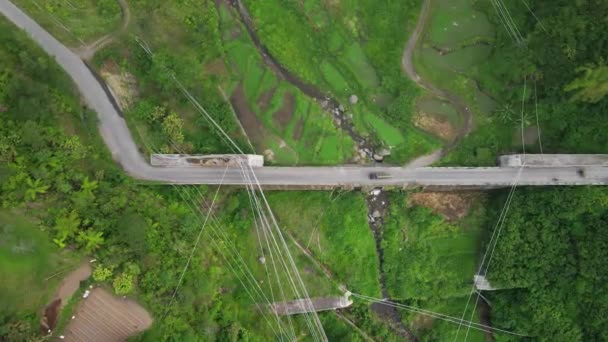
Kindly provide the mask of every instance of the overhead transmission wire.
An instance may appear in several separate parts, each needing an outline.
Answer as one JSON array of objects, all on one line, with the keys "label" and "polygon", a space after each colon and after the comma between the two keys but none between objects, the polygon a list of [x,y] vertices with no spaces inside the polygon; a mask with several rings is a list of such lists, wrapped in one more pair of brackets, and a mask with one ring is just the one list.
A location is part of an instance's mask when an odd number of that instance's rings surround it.
[{"label": "overhead transmission wire", "polygon": [[67,33],[73,38],[79,41],[82,45],[86,45],[86,43],[74,33],[66,26],[65,26],[59,18],[52,13],[45,9],[35,0],[30,0],[34,5],[36,7],[42,12],[46,13],[51,19],[53,22]]},{"label": "overhead transmission wire", "polygon": [[532,10],[527,2],[528,1],[522,0],[521,1],[527,9],[532,15],[538,23],[545,33],[549,34],[548,30],[545,27],[542,22],[536,15]]},{"label": "overhead transmission wire", "polygon": [[[500,8],[500,13],[497,11],[501,20],[510,23],[508,26],[517,31],[510,30],[516,33],[514,36],[519,44],[523,39],[513,20],[507,8],[501,0],[492,0],[495,9]],[[517,183],[516,181],[512,187],[504,207],[503,212],[499,218],[500,226],[497,237],[492,248],[491,254],[483,274],[485,276],[493,258],[494,251],[498,242],[507,213],[510,206]],[[536,124],[540,153],[543,154],[542,143],[539,121],[538,111],[537,82],[535,78],[534,83],[535,109]],[[524,114],[525,98],[527,77],[524,77],[524,88],[522,98],[521,123],[522,144],[523,156],[525,156],[524,123]],[[520,0],[538,23],[544,32],[548,34],[548,31],[541,21],[525,0]],[[481,294],[479,292],[471,315],[472,319]],[[516,177],[519,178],[525,165],[525,158]],[[463,318],[466,312],[470,298],[473,292],[471,292],[463,313]],[[470,328],[469,326],[465,335],[465,341],[467,340]],[[487,250],[480,266],[480,271],[483,264]],[[456,339],[460,330],[460,325],[455,338]],[[489,247],[492,243],[492,238],[490,242]],[[503,17],[504,13],[508,16]],[[502,8],[499,7],[502,3]],[[473,288],[476,287],[474,283]]]},{"label": "overhead transmission wire", "polygon": [[503,0],[495,0],[500,5],[498,6],[502,8],[502,12],[505,17],[505,19],[509,24],[512,28],[512,30],[517,38],[518,45],[519,44],[521,44],[524,40],[522,35],[518,28],[509,11]]},{"label": "overhead transmission wire", "polygon": [[[238,259],[235,255],[234,251],[229,250],[230,247],[235,250],[234,246],[228,241],[223,239],[218,232],[222,232],[222,230],[216,227],[217,228],[211,231],[215,234],[215,239],[219,240],[222,244],[229,257],[224,256],[229,266],[239,281],[267,322],[275,334],[277,334],[275,330],[269,322],[265,309],[260,306],[259,301],[266,302],[267,305],[271,305],[258,283],[255,279],[237,251]],[[189,203],[192,202],[196,203],[189,191],[182,191],[180,194],[183,200]],[[278,326],[279,330],[283,331],[282,324],[276,315],[274,315],[274,319]],[[235,268],[238,268],[246,280],[244,282],[238,275]],[[193,209],[190,204],[187,204],[196,215],[197,209],[200,214],[200,210],[196,205]],[[212,241],[217,245],[216,249],[221,249],[220,244],[214,241],[214,237],[210,235]],[[259,299],[257,300],[253,298],[252,291]],[[238,265],[233,267],[232,263]],[[290,335],[283,332],[286,335],[290,336]]]},{"label": "overhead transmission wire", "polygon": [[535,79],[534,83],[534,87],[535,105],[536,126],[537,130],[538,140],[539,145],[540,153],[543,154],[542,141],[541,136],[541,132],[539,123],[538,106],[537,87],[537,83]]},{"label": "overhead transmission wire", "polygon": [[[215,242],[214,237],[207,233],[212,239],[212,243],[214,243],[218,251],[227,263],[231,270],[235,275],[247,293],[257,306],[257,303],[253,297],[245,284],[241,278],[239,277],[234,268],[228,259],[220,249],[220,245]],[[236,253],[239,257],[241,264],[244,265],[247,271],[247,275],[243,270],[243,266],[239,266],[239,268],[244,275],[250,277],[247,277],[248,283],[250,283],[250,286],[253,286],[250,279],[254,279],[254,281],[263,297],[263,292],[262,292],[250,271],[244,262],[237,250]],[[178,193],[195,215],[198,221],[198,217],[195,211],[185,198],[184,193],[188,193],[190,198],[189,198],[192,202],[196,203],[191,197],[189,192],[183,191],[179,187],[174,184],[172,184],[174,188],[178,191]],[[148,150],[153,151],[157,148],[151,149],[144,138],[139,129],[137,129],[139,135],[146,146]],[[293,327],[291,323],[291,319],[292,318],[288,317],[289,324],[291,328],[291,334],[290,336],[293,341],[295,338],[295,334],[293,331]],[[172,142],[170,142],[177,151],[181,150]],[[199,188],[195,187],[199,193],[202,199],[202,194]],[[281,331],[281,324],[277,317],[277,322]],[[217,238],[217,231],[223,232],[221,229],[214,230]],[[234,251],[236,249],[230,244],[223,244],[226,246],[232,246]],[[211,217],[217,224],[217,219],[214,219],[213,214]],[[269,306],[270,304],[267,299],[261,298],[266,301]],[[259,292],[258,294],[256,290],[256,293],[259,297]],[[202,213],[199,208],[199,212]],[[263,310],[258,307],[258,309]],[[264,314],[264,312],[261,313]]]},{"label": "overhead transmission wire", "polygon": [[[525,165],[525,142],[523,133],[526,85],[527,83],[526,78],[524,78],[521,112],[522,147],[524,156],[524,159],[513,182],[503,208],[494,228],[489,242],[477,272],[478,275],[486,275],[495,249],[499,238],[514,194]],[[474,283],[467,300],[461,319],[465,317],[472,295],[477,292],[475,283]],[[475,312],[480,297],[478,293],[471,315],[471,320]],[[454,338],[454,342],[458,338],[461,327],[460,324]],[[485,262],[491,248],[490,258],[487,264]],[[469,329],[468,328],[465,337],[465,342],[468,336]]]},{"label": "overhead transmission wire", "polygon": [[[286,301],[287,297],[285,295],[281,282],[277,268],[272,246],[270,244],[268,236],[268,230],[262,216],[261,208],[258,201],[255,197],[255,192],[250,182],[248,182],[247,188],[252,211],[255,206],[256,210],[254,214],[254,220],[258,236],[260,248],[264,257],[263,249],[264,248],[261,243],[261,239],[259,239],[259,231],[261,230],[264,236],[264,240],[266,243],[270,257],[270,261],[272,265],[279,290],[282,300]],[[274,297],[272,282],[270,279],[270,273],[266,264],[264,263],[269,283],[269,288],[274,299]],[[293,330],[290,314],[286,317],[291,328]],[[242,167],[244,176],[246,173]]]},{"label": "overhead transmission wire", "polygon": [[[505,213],[502,218],[502,221],[499,227],[498,233],[495,240],[491,250],[490,257],[482,274],[485,276],[486,275],[492,260],[496,246],[497,246],[504,224],[506,220],[506,216],[509,210],[512,200],[514,196],[515,190],[523,169],[523,166],[519,169],[517,177],[517,181],[512,188],[511,193],[510,191],[510,196],[507,200]],[[470,320],[472,320],[476,310],[481,294],[476,291],[477,295],[473,309],[470,316]],[[465,341],[467,340],[470,328],[468,326],[465,336]]]},{"label": "overhead transmission wire", "polygon": [[[515,177],[504,205],[499,216],[498,220],[495,225],[489,242],[477,272],[477,274],[483,274],[485,277],[484,270],[485,261],[488,255],[490,248],[495,248],[498,240],[496,236],[497,232],[501,228],[507,213],[510,206],[511,200],[518,183],[524,167],[523,164],[519,169],[517,175]],[[467,311],[472,296],[476,291],[476,284],[474,283],[471,290],[466,303],[462,316],[459,320],[463,321]],[[461,326],[460,323],[455,336],[454,341],[456,341],[460,331]]]},{"label": "overhead transmission wire", "polygon": [[[263,293],[260,288],[258,291],[253,284],[250,277],[248,277],[251,273],[248,274],[244,272],[242,266],[238,265],[238,268],[248,281],[244,282],[233,264],[234,263],[238,264],[238,260],[235,261],[234,256],[231,261],[226,255],[224,251],[221,247],[221,245],[228,246],[232,246],[228,243],[219,244],[216,240],[224,241],[219,238],[217,231],[220,230],[213,226],[216,222],[211,222],[209,226],[212,232],[216,235],[215,238],[206,229],[204,232],[208,234],[211,239],[211,241],[217,251],[225,261],[232,272],[243,287],[248,296],[250,297],[261,313],[264,319],[278,339],[282,340],[268,318],[264,309],[260,307],[258,301],[254,297],[250,287],[254,287],[254,293],[264,302]],[[173,188],[175,188],[182,199],[193,213],[196,220],[201,224],[199,214],[203,214],[199,207],[197,215],[197,207],[195,202],[190,195],[188,200],[184,194],[190,194],[186,190],[182,190],[178,185],[172,184]],[[156,149],[151,149],[149,145],[147,145],[140,131],[137,130],[148,150],[155,151]],[[283,330],[280,322],[275,315],[275,320],[277,323],[279,330]],[[190,255],[196,250],[197,244],[195,244]],[[168,307],[163,318],[166,316],[170,307]],[[182,273],[182,278],[185,273],[186,267]],[[213,220],[213,214],[209,217]],[[205,226],[202,226],[201,230],[202,232]],[[253,282],[257,283],[253,277]],[[177,292],[177,288],[174,294],[174,296]],[[242,264],[247,268],[247,265]],[[195,204],[193,207],[191,203]],[[244,284],[247,282],[249,285]],[[200,189],[196,189],[200,192]],[[291,336],[296,336],[292,334]]]},{"label": "overhead transmission wire", "polygon": [[[87,44],[83,40],[78,37],[56,17],[52,13],[45,11],[42,7],[38,2],[34,0],[30,0],[38,9],[42,11],[47,13],[55,23],[69,34],[83,45]],[[176,288],[172,296],[170,303],[172,303],[179,288],[183,279],[185,273],[193,256],[193,254],[197,247],[199,242],[201,233],[203,232],[207,222],[203,223],[195,244],[195,246],[192,250],[191,254],[188,259],[184,270],[180,276],[180,279]],[[143,44],[139,41],[138,41],[143,50],[147,53],[151,55],[152,51],[147,44]],[[246,287],[238,275],[236,276],[242,284],[246,291],[248,292]],[[229,263],[229,266],[235,275],[237,274]],[[178,192],[182,195],[178,187],[174,184],[172,184],[173,187],[178,188]],[[223,177],[222,180],[218,188],[218,192],[223,182]],[[144,142],[144,139],[140,131],[139,134]],[[216,249],[221,253],[219,246]],[[253,300],[253,298],[249,292],[248,294]],[[271,328],[274,332],[274,329],[271,325]],[[295,335],[291,335],[295,338]],[[73,8],[75,7],[70,4]],[[151,149],[148,147],[149,151]],[[199,217],[195,215],[197,218]],[[206,221],[208,217],[207,215]]]},{"label": "overhead transmission wire", "polygon": [[[288,266],[285,265],[286,271],[294,287],[294,291],[297,296],[301,297],[309,312],[313,316],[314,324],[311,328],[311,332],[316,341],[318,334],[323,340],[327,340],[321,324],[315,311],[307,291],[291,255],[288,247],[278,227],[278,224],[274,216],[255,173],[250,165],[248,165],[251,172],[262,197],[264,206],[272,218],[271,222],[276,231],[280,241],[285,251],[292,270],[290,271]],[[188,91],[175,76],[173,73],[171,77],[180,90],[208,121],[213,126],[227,138],[234,147],[242,154],[242,150],[237,145]],[[149,54],[151,54],[149,47],[138,39],[140,46]],[[300,291],[293,281],[291,272],[293,272],[299,285]],[[302,290],[304,297],[298,293]],[[271,238],[276,239],[272,233]],[[308,315],[305,315],[308,321]],[[281,251],[279,247],[276,248]],[[278,243],[274,241],[276,245]]]},{"label": "overhead transmission wire", "polygon": [[351,292],[352,296],[363,300],[405,310],[427,316],[453,323],[459,323],[464,324],[473,329],[488,332],[498,332],[518,336],[525,336],[525,335],[502,329],[475,322],[463,320],[456,317],[419,308],[412,306],[383,299],[363,295]]},{"label": "overhead transmission wire", "polygon": [[[319,321],[305,286],[301,278],[287,246],[272,212],[259,182],[251,166],[249,164],[249,168],[264,201],[263,203],[266,210],[271,216],[272,220],[271,222],[277,233],[282,243],[290,263],[289,267],[284,262],[284,266],[289,279],[293,286],[295,294],[303,300],[309,313],[313,315],[315,322],[316,329],[323,330],[320,321]],[[210,116],[206,111],[185,88],[173,74],[172,76],[178,85],[178,86],[184,94],[207,118],[214,125],[227,137],[239,152],[241,154],[243,154],[242,150],[236,144]],[[299,283],[297,286],[293,281],[291,272],[294,272],[296,278]],[[315,328],[311,328],[311,333],[316,336]],[[308,314],[304,314],[308,325]],[[280,254],[282,254],[280,247],[276,247]],[[274,235],[271,233],[271,237],[275,239]],[[300,285],[300,290],[298,290],[298,285]],[[325,335],[323,331],[322,333],[323,337]],[[266,224],[270,227],[270,223]],[[292,270],[289,269],[291,265]],[[303,295],[299,293],[302,291]]]},{"label": "overhead transmission wire", "polygon": [[[282,289],[282,287],[280,279],[278,276],[278,270],[277,272],[275,267],[275,272],[277,280],[277,283],[281,292],[284,301],[286,298]],[[293,331],[293,325],[292,327],[291,317],[287,316],[288,322],[290,326],[292,331]],[[242,163],[239,163],[242,172],[245,172],[244,167],[243,169]],[[268,274],[267,266],[264,264],[267,275],[269,278],[269,272]],[[269,286],[271,290],[271,294],[272,292],[272,285],[270,281],[269,282]],[[239,254],[239,257],[242,261],[242,256],[241,258]],[[274,261],[274,257],[272,257],[273,263]],[[295,337],[295,333],[293,333],[294,339]],[[224,237],[227,238],[225,234],[224,232]],[[197,189],[200,194],[200,190]],[[272,252],[272,249],[270,249],[270,252]],[[244,263],[244,259],[242,262]],[[273,297],[274,298],[274,294]],[[274,303],[274,299],[273,300]]]},{"label": "overhead transmission wire", "polygon": [[220,183],[215,192],[212,202],[210,206],[197,236],[193,247],[178,281],[178,283],[174,291],[169,303],[169,307],[171,306],[174,300],[178,290],[183,280],[185,274],[188,268],[196,250],[198,246],[203,232],[208,222],[216,201],[224,180],[228,166],[225,167]]},{"label": "overhead transmission wire", "polygon": [[[298,284],[294,284],[296,295],[300,297],[306,305],[306,309],[312,314],[314,322],[315,328],[320,331],[324,341],[326,338],[324,331],[312,304],[310,297],[291,255],[288,247],[283,237],[275,217],[274,216],[257,177],[251,166],[249,164],[249,169],[262,198],[262,204],[271,218],[270,224],[276,232],[286,254],[289,264],[285,266],[290,280],[292,276],[290,272],[293,272]],[[241,155],[243,152],[238,146],[215,121],[208,113],[185,88],[177,78],[173,74],[172,76],[173,80],[177,83],[179,88],[196,107],[199,108],[200,112],[205,115],[214,126],[228,138]],[[310,331],[314,334],[317,334],[314,328]],[[270,236],[274,239],[274,235]],[[302,295],[300,295],[300,291],[302,291]],[[297,289],[298,285],[300,289]]]},{"label": "overhead transmission wire", "polygon": [[520,126],[521,131],[522,149],[524,160],[525,158],[526,153],[525,144],[525,134],[524,130],[525,124],[525,100],[526,94],[527,80],[527,76],[524,76],[524,83],[522,99],[521,108],[521,128]]},{"label": "overhead transmission wire", "polygon": [[512,18],[508,9],[501,0],[490,0],[496,12],[497,13],[502,24],[507,30],[508,34],[512,37],[519,46],[523,42],[523,38],[520,32]]},{"label": "overhead transmission wire", "polygon": [[[266,301],[269,307],[270,303],[263,293],[263,292],[249,269],[246,265],[242,257],[236,248],[232,244],[228,243],[223,245],[227,246],[232,247],[231,253],[238,255],[237,265],[240,261],[240,265],[244,265],[247,272],[244,271],[242,266],[239,266],[239,268],[243,273],[246,277],[250,286],[257,287],[256,293],[259,297],[259,293],[261,293],[262,300]],[[175,187],[179,190],[177,191],[185,202],[187,200],[183,194],[186,193],[188,196],[188,200],[196,204],[196,200],[192,198],[192,193],[185,191],[180,191],[180,187]],[[229,239],[221,229],[217,229],[213,232],[216,234],[216,238],[220,239],[222,241],[229,241]],[[288,323],[290,327],[291,335],[287,334],[291,337],[291,340],[296,340],[295,334],[291,320],[291,316],[287,316]],[[211,218],[213,224],[219,225],[218,221],[212,214]],[[181,153],[180,148],[171,142],[175,150]],[[282,286],[280,283],[280,279],[277,275],[277,281],[282,294]],[[199,194],[202,199],[204,197],[199,188],[195,187]],[[218,237],[218,231],[223,234],[222,239]],[[241,163],[239,163],[242,172],[244,172],[244,169]],[[246,289],[246,286],[239,277],[239,280]],[[277,321],[280,329],[280,321],[277,317]],[[254,279],[254,283],[252,284],[250,279]],[[286,300],[284,296],[282,300]],[[193,213],[196,210],[192,209]],[[209,236],[213,239],[213,236]]]}]

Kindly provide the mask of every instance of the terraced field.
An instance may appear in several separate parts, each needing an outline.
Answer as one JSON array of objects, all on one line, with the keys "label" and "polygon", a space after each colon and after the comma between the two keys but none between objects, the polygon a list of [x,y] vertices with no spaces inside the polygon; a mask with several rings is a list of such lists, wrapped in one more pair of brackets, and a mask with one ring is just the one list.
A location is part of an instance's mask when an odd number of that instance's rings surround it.
[{"label": "terraced field", "polygon": [[92,341],[117,342],[126,340],[130,337],[144,331],[152,325],[152,318],[146,310],[132,300],[118,298],[105,290],[100,288],[95,288],[90,293],[89,298],[84,299],[75,312],[75,318],[70,322],[65,330],[64,335],[66,341],[85,342]]}]

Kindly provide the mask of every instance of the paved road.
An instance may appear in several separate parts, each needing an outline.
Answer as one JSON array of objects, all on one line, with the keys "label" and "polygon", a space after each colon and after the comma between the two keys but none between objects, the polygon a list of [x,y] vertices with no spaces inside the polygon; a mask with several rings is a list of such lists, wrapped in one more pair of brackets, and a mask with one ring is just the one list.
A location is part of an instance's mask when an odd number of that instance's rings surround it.
[{"label": "paved road", "polygon": [[[117,112],[101,86],[79,57],[59,42],[8,0],[0,0],[0,12],[19,27],[28,32],[35,42],[56,59],[58,63],[72,78],[86,103],[98,114],[101,135],[113,157],[124,169],[130,175],[138,179],[183,184],[219,184],[224,174],[224,168],[166,167],[152,167],[141,155],[124,120]],[[344,167],[267,167],[256,169],[255,174],[262,185],[285,186],[342,186],[346,187],[359,186],[394,185],[399,186],[412,185],[435,186],[508,186],[518,177],[518,168],[419,168],[342,166]],[[546,168],[527,168],[522,171],[518,180],[521,185],[574,184],[608,184],[608,167],[586,167],[584,176],[580,176],[576,167],[556,167]],[[225,174],[224,183],[237,185],[247,183],[239,169],[228,169]],[[392,177],[388,179],[372,180],[368,175],[373,172],[384,172]]]}]

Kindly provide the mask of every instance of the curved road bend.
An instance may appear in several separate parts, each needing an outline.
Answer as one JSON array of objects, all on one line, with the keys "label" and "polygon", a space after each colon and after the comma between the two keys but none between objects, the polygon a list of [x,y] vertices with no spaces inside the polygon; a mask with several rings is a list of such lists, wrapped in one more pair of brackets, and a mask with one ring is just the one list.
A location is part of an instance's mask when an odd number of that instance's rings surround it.
[{"label": "curved road bend", "polygon": [[[0,12],[19,27],[29,33],[35,42],[56,59],[57,63],[68,73],[75,83],[85,101],[98,115],[101,135],[113,157],[129,175],[139,179],[182,184],[219,184],[224,172],[223,168],[170,167],[151,167],[139,152],[124,119],[117,113],[103,89],[81,59],[42,28],[8,0],[0,0]],[[509,186],[518,176],[518,168],[425,168],[407,169],[399,167],[375,167],[343,166],[341,167],[264,167],[256,170],[257,179],[264,185],[293,186],[369,186],[392,185],[398,186],[411,185],[438,186]],[[518,182],[522,185],[559,185],[608,184],[608,167],[586,167],[585,177],[581,176],[575,167],[562,167],[540,168],[536,167],[524,169]],[[246,183],[239,169],[228,169],[223,184],[241,185]],[[380,172],[390,175],[387,179],[369,179],[369,173]]]}]

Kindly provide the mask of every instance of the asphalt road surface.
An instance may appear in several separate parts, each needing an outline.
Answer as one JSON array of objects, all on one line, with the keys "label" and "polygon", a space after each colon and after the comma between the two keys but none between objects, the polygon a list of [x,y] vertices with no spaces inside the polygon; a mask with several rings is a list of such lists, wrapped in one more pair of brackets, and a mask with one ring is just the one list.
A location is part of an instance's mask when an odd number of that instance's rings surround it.
[{"label": "asphalt road surface", "polygon": [[[237,185],[249,183],[248,177],[255,177],[262,185],[283,186],[384,186],[388,185],[401,186],[415,185],[426,186],[508,186],[516,182],[521,185],[561,185],[608,184],[608,168],[595,166],[584,167],[584,172],[580,172],[580,167],[565,167],[503,168],[413,168],[369,166],[315,167],[265,167],[255,169],[255,176],[249,170],[246,174],[239,169],[188,167],[152,167],[139,152],[124,119],[118,114],[104,90],[90,71],[79,57],[53,37],[8,0],[0,0],[0,12],[19,27],[28,33],[39,46],[55,58],[58,64],[70,75],[88,106],[98,114],[101,135],[113,157],[131,176],[138,179],[181,184],[232,184]],[[387,176],[380,179],[370,179],[371,172]]]}]

